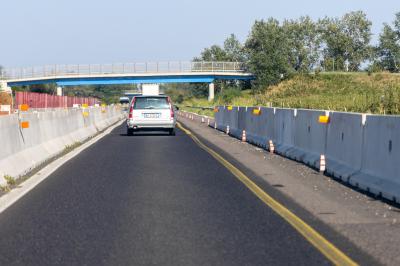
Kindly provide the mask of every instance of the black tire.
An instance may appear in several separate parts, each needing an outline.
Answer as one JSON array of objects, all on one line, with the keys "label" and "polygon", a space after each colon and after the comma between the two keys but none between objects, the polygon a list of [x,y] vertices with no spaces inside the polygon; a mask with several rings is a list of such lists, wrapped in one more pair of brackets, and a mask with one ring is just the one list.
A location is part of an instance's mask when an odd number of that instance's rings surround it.
[{"label": "black tire", "polygon": [[176,135],[175,130],[176,129],[170,129],[169,132],[170,137],[171,136],[175,136]]},{"label": "black tire", "polygon": [[129,136],[133,136],[134,132],[134,130],[130,128],[127,128],[127,135]]}]

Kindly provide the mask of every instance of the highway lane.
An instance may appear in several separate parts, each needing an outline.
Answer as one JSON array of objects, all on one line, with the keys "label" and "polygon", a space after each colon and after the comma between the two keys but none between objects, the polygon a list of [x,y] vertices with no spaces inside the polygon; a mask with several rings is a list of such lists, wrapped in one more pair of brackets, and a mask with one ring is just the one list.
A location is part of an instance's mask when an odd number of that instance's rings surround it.
[{"label": "highway lane", "polygon": [[292,227],[254,195],[223,166],[199,147],[179,129],[175,137],[160,134],[154,135],[145,134],[131,137],[125,135],[125,127],[121,126],[65,164],[20,200],[0,215],[0,265],[194,265],[320,265],[331,264],[327,259]]}]

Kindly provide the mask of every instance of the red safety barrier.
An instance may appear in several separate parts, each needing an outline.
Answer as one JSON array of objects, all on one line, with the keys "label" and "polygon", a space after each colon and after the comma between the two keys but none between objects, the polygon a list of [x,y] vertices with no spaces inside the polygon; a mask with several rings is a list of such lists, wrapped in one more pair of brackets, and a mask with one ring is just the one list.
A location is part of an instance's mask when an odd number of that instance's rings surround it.
[{"label": "red safety barrier", "polygon": [[42,93],[28,92],[15,92],[15,108],[23,104],[28,104],[30,108],[60,108],[73,107],[74,104],[78,104],[80,105],[84,104],[88,104],[88,106],[93,106],[100,103],[98,99],[90,97],[85,98],[81,97],[59,96]]}]

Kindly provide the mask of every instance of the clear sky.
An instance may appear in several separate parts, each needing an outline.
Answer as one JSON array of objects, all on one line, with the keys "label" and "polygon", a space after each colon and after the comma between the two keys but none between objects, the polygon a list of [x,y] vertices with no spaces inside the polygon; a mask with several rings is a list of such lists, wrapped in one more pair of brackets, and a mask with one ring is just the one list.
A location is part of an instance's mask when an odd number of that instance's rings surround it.
[{"label": "clear sky", "polygon": [[42,0],[1,0],[0,5],[1,36],[0,41],[0,64],[7,67],[52,64],[100,63],[177,60],[189,60],[200,53],[202,49],[213,44],[221,44],[230,33],[235,33],[241,41],[245,40],[255,20],[272,17],[282,20],[286,18],[297,18],[303,15],[308,15],[315,19],[326,16],[339,17],[348,11],[363,10],[373,23],[374,40],[375,42],[384,22],[392,23],[395,13],[400,11],[400,0],[334,0],[330,1],[318,0],[206,0],[191,1],[187,0]]}]

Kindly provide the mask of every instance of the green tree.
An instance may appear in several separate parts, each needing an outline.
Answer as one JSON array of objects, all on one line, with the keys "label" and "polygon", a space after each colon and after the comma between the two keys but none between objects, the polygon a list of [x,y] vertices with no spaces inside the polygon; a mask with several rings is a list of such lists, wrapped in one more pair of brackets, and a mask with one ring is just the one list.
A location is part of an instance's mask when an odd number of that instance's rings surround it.
[{"label": "green tree", "polygon": [[278,83],[281,79],[291,73],[291,67],[289,63],[290,53],[289,41],[284,30],[280,25],[278,21],[272,18],[271,18],[266,21],[263,20],[255,22],[253,26],[249,37],[246,42],[245,47],[249,57],[249,61],[248,64],[251,72],[255,74],[256,78],[254,84],[256,89],[262,89],[270,85]]},{"label": "green tree", "polygon": [[[335,61],[335,69],[342,70],[346,69],[345,64],[347,63],[350,71],[355,71],[359,70],[360,64],[370,58],[371,52],[371,46],[369,45],[371,37],[371,27],[372,23],[368,20],[365,13],[361,11],[356,11],[345,14],[341,19],[335,18],[325,18],[319,21],[320,30],[321,32],[325,47],[324,52],[324,61],[333,60]],[[326,61],[324,66],[327,66]]]},{"label": "green tree", "polygon": [[195,61],[227,61],[228,59],[228,57],[224,49],[221,47],[217,45],[212,45],[211,47],[207,48],[206,48],[202,51],[200,56],[199,58],[195,58]]},{"label": "green tree", "polygon": [[306,16],[301,18],[297,20],[285,20],[283,24],[283,28],[288,38],[288,44],[290,48],[290,62],[291,66],[295,71],[302,72],[308,72],[314,68],[317,64],[319,60],[320,55],[321,39],[316,23],[312,21],[310,17]]},{"label": "green tree", "polygon": [[387,24],[385,24],[381,33],[379,37],[379,44],[377,48],[377,55],[379,59],[380,64],[383,69],[393,72],[398,72],[400,69],[400,12],[396,13],[396,18],[394,22],[394,28]]},{"label": "green tree", "polygon": [[224,41],[224,51],[226,55],[227,56],[225,58],[229,61],[243,62],[247,59],[246,58],[243,46],[233,33]]}]

